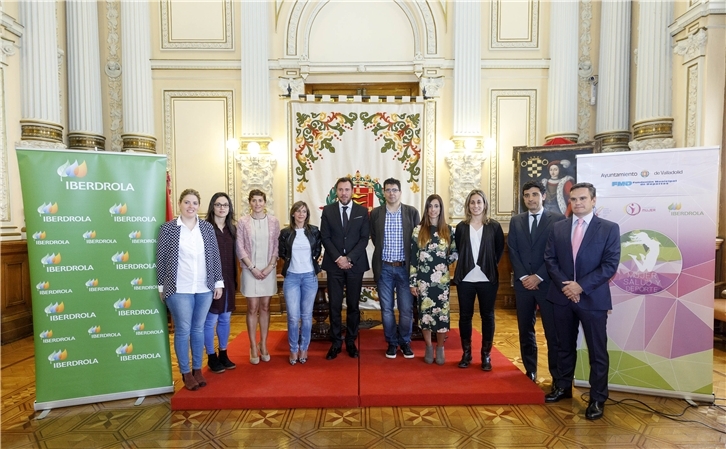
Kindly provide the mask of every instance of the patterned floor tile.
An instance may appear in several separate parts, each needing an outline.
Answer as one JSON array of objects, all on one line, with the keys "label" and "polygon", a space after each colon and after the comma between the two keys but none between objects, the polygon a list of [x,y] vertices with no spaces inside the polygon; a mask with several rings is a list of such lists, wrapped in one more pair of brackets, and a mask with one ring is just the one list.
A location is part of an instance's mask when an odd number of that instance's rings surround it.
[{"label": "patterned floor tile", "polygon": [[[130,399],[55,409],[43,420],[38,420],[32,404],[35,399],[34,366],[32,338],[2,346],[2,399],[0,445],[3,449],[55,449],[96,448],[111,449],[166,448],[217,449],[242,447],[253,448],[363,448],[367,449],[517,448],[571,449],[578,448],[726,448],[726,435],[696,423],[679,423],[664,417],[662,413],[683,414],[682,420],[698,421],[717,429],[726,429],[726,410],[713,406],[689,407],[683,400],[613,392],[610,398],[624,403],[608,402],[604,419],[591,423],[583,417],[587,402],[581,397],[586,389],[575,388],[575,399],[543,405],[491,406],[334,408],[327,409],[170,411],[170,394],[147,397],[139,407]],[[495,346],[521,369],[516,317],[513,310],[497,310],[497,333]],[[714,345],[714,392],[718,398],[726,397],[726,339]],[[539,385],[545,392],[551,389],[543,335],[538,324],[539,360]],[[245,331],[244,316],[234,316],[232,336]],[[272,317],[271,330],[286,329],[285,317]],[[177,369],[172,374],[177,388],[182,381]],[[645,404],[636,404],[628,399],[640,400]]]}]

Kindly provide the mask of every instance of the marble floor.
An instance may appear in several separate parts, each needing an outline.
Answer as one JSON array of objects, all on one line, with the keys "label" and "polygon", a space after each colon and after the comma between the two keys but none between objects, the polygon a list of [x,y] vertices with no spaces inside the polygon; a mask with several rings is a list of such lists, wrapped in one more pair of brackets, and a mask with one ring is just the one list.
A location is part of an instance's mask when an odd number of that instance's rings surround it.
[{"label": "marble floor", "polygon": [[[682,400],[611,392],[603,420],[588,422],[583,416],[587,403],[581,395],[587,391],[575,389],[576,398],[551,405],[521,406],[393,407],[338,409],[291,409],[188,411],[171,412],[169,403],[170,395],[148,397],[137,407],[132,399],[56,409],[40,421],[33,409],[35,394],[34,355],[32,337],[3,346],[1,352],[2,402],[0,424],[1,448],[36,448],[59,449],[82,448],[476,448],[726,448],[726,339],[718,336],[714,340],[714,390],[717,400],[715,405],[690,406]],[[496,347],[521,369],[515,312],[510,309],[497,310]],[[232,337],[245,330],[244,315],[234,315]],[[284,315],[272,318],[272,329],[286,329]],[[543,391],[550,391],[550,379],[544,376],[537,379]],[[540,352],[539,373],[546,373],[544,351]],[[174,367],[175,387],[181,389],[181,378]],[[454,357],[459,348],[447,348],[448,357]],[[242,361],[237,361],[240,369],[254,369]],[[544,337],[539,328],[538,339],[544,347]]]}]

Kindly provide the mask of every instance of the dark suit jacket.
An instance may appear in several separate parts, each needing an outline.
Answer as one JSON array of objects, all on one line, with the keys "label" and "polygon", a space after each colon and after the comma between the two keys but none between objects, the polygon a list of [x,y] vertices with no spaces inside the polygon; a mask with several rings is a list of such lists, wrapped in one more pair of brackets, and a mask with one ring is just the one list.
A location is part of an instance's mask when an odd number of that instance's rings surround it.
[{"label": "dark suit jacket", "polygon": [[341,216],[338,202],[327,205],[323,208],[320,230],[325,251],[322,264],[322,269],[328,271],[340,270],[335,262],[339,256],[343,255],[345,249],[345,256],[349,257],[353,266],[348,272],[362,274],[369,269],[369,265],[366,250],[369,238],[369,221],[368,212],[366,208],[351,201],[352,206],[348,225],[345,231],[342,226]]},{"label": "dark suit jacket", "polygon": [[[386,212],[386,206],[385,204],[373,209],[370,216],[370,235],[375,247],[372,259],[372,265],[375,281],[378,282],[382,268],[382,254],[384,242],[384,236]],[[418,210],[412,206],[401,204],[402,223],[403,231],[403,246],[405,257],[406,267],[410,267],[411,238],[414,227],[419,224],[420,218]]]},{"label": "dark suit jacket", "polygon": [[530,235],[529,212],[516,215],[511,219],[507,241],[509,249],[509,254],[514,272],[514,287],[516,291],[529,292],[520,281],[522,277],[534,274],[540,277],[542,281],[538,286],[539,292],[545,295],[549,289],[550,278],[544,260],[544,255],[548,237],[552,230],[554,223],[565,219],[564,214],[543,210],[538,223],[538,227],[533,239]]},{"label": "dark suit jacket", "polygon": [[571,232],[573,217],[555,223],[553,230],[549,237],[545,253],[545,262],[552,281],[549,289],[548,300],[556,304],[565,305],[571,302],[562,292],[563,281],[576,280],[583,290],[578,304],[581,308],[591,310],[608,310],[612,309],[609,281],[616,273],[620,259],[620,236],[619,227],[616,223],[594,216],[587,228],[577,256],[576,265],[577,279],[574,279],[574,266],[572,254]]}]

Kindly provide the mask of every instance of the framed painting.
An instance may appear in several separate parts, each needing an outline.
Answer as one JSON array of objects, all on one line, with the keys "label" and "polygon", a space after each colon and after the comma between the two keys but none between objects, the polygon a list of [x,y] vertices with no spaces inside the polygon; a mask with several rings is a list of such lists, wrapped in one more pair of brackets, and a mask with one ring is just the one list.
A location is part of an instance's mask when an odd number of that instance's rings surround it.
[{"label": "framed painting", "polygon": [[527,210],[522,199],[521,188],[527,181],[535,181],[543,185],[545,189],[545,196],[544,205],[545,209],[559,212],[567,216],[571,215],[569,203],[569,192],[572,185],[579,181],[588,181],[577,179],[577,155],[600,153],[600,141],[584,143],[549,146],[538,146],[534,147],[518,146],[513,148],[514,174],[514,196],[513,214],[521,213]]}]

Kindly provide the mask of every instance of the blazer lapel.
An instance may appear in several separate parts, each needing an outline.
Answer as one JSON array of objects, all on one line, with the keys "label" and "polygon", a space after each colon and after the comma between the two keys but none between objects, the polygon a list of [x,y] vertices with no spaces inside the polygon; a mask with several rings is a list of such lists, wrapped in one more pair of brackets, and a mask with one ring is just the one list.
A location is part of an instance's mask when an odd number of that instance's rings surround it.
[{"label": "blazer lapel", "polygon": [[582,248],[589,244],[593,237],[597,232],[600,225],[600,221],[594,215],[587,228],[582,241],[580,248]]},{"label": "blazer lapel", "polygon": [[574,268],[575,261],[572,255],[573,250],[572,243],[572,226],[573,220],[572,216],[564,220],[567,224],[565,229],[566,235],[566,242],[567,256],[572,262]]}]

